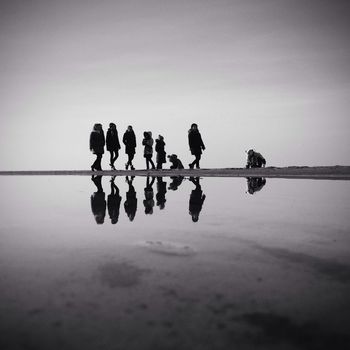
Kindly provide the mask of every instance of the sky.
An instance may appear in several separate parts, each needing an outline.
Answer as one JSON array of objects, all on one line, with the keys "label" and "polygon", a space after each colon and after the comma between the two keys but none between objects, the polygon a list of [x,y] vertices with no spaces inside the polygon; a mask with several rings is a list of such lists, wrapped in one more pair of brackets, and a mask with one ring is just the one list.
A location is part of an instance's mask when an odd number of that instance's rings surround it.
[{"label": "sky", "polygon": [[[0,150],[0,170],[89,170],[94,158],[89,149],[89,136],[94,123],[102,123],[106,132],[110,122],[116,123],[120,139],[129,124],[136,132],[138,146],[135,161],[136,168],[145,168],[142,145],[143,131],[152,131],[154,137],[164,135],[167,154],[176,153],[186,166],[193,159],[188,148],[187,134],[191,123],[197,123],[206,147],[201,163],[202,168],[243,167],[246,161],[245,149],[253,148],[265,156],[268,166],[319,165],[350,165],[350,124],[348,116],[350,109],[350,2],[345,0],[112,0],[0,0],[0,113],[1,127]],[[123,148],[115,167],[123,168],[127,158]],[[110,169],[106,153],[102,163],[103,168]]]}]

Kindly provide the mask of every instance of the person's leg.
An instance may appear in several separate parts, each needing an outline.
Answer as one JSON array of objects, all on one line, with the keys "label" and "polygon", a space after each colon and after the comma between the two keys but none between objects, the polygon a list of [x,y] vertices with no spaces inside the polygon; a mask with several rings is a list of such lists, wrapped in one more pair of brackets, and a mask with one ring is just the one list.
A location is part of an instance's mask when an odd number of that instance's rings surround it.
[{"label": "person's leg", "polygon": [[151,155],[149,159],[149,160],[151,164],[153,170],[154,168],[155,170],[155,165],[151,157]]},{"label": "person's leg", "polygon": [[113,163],[112,161],[113,166],[115,162],[118,158],[119,156],[119,154],[118,150],[115,150],[114,152]]},{"label": "person's leg", "polygon": [[132,163],[132,161],[134,158],[134,154],[130,154],[129,157],[129,161],[131,168],[131,170],[134,170],[135,169]]},{"label": "person's leg", "polygon": [[189,164],[190,169],[193,169],[196,162],[196,157],[195,160]]},{"label": "person's leg", "polygon": [[110,166],[113,166],[113,155],[114,151],[109,151],[110,153]]},{"label": "person's leg", "polygon": [[162,169],[162,163],[161,162],[157,162],[157,167],[155,168],[159,169]]},{"label": "person's leg", "polygon": [[102,170],[101,166],[102,154],[96,154],[96,159],[92,166],[93,169],[98,170]]},{"label": "person's leg", "polygon": [[149,160],[148,156],[145,157],[146,161],[146,168],[148,171],[149,167]]},{"label": "person's leg", "polygon": [[198,168],[200,168],[199,162],[201,158],[201,154],[197,154],[194,162],[196,164],[196,168],[200,169]]}]

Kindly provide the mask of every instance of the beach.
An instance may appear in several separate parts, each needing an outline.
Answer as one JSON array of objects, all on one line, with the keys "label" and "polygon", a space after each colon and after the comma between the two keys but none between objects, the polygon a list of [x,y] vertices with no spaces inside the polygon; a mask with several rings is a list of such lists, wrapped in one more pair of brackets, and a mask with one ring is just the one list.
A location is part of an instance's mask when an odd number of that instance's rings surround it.
[{"label": "beach", "polygon": [[337,165],[333,166],[319,166],[315,167],[303,166],[274,167],[256,168],[247,169],[243,168],[219,168],[187,169],[174,169],[148,170],[144,169],[136,170],[105,170],[101,171],[81,170],[34,170],[12,171],[0,171],[0,176],[3,175],[91,175],[118,176],[189,176],[212,177],[258,177],[273,178],[318,179],[350,180],[350,166],[342,166]]}]

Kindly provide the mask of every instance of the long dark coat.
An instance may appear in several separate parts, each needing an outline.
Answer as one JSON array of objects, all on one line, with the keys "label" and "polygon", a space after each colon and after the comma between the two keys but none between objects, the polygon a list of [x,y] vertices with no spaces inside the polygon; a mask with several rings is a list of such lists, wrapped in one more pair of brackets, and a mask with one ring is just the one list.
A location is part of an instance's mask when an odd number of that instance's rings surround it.
[{"label": "long dark coat", "polygon": [[135,134],[133,130],[129,131],[126,131],[123,136],[123,142],[125,145],[125,153],[129,155],[130,154],[135,154],[136,142],[136,138]]},{"label": "long dark coat", "polygon": [[189,145],[191,152],[192,155],[202,154],[202,148],[204,151],[205,147],[204,144],[202,140],[200,132],[197,130],[189,130],[188,137]]},{"label": "long dark coat", "polygon": [[106,135],[106,147],[108,151],[117,151],[121,148],[120,145],[119,140],[118,133],[116,129],[111,129],[109,128]]},{"label": "long dark coat", "polygon": [[142,142],[142,143],[145,147],[144,148],[144,157],[149,156],[149,155],[152,156],[153,154],[153,138],[149,137],[150,138],[144,138]]},{"label": "long dark coat", "polygon": [[156,158],[157,163],[166,163],[166,156],[165,147],[165,143],[163,140],[157,139],[156,140],[155,150],[157,153],[157,160]]},{"label": "long dark coat", "polygon": [[90,150],[95,154],[104,154],[105,138],[103,131],[100,132],[95,130],[91,132],[90,137]]}]

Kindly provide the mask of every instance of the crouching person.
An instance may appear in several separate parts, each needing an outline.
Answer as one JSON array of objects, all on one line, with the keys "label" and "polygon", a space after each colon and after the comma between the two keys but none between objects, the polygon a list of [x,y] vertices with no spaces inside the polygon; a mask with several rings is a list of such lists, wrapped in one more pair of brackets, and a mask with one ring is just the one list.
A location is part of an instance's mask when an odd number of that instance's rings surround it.
[{"label": "crouching person", "polygon": [[248,154],[247,159],[247,163],[246,168],[256,168],[265,167],[266,163],[266,161],[265,159],[260,153],[256,152],[252,149],[251,149],[246,153]]},{"label": "crouching person", "polygon": [[184,167],[180,159],[179,160],[176,154],[170,154],[172,155],[168,155],[169,161],[173,164],[170,167],[170,169],[184,169]]}]

